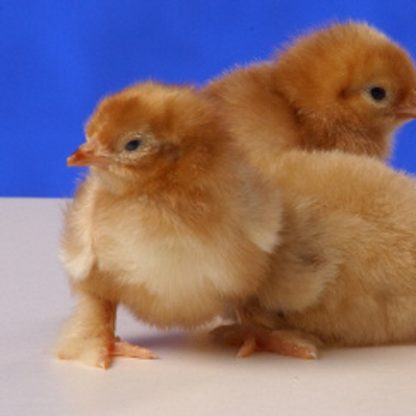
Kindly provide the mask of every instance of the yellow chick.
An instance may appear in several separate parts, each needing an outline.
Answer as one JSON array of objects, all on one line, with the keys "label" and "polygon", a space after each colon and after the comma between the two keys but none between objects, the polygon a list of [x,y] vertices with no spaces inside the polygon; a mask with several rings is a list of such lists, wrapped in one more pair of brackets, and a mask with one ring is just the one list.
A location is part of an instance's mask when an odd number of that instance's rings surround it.
[{"label": "yellow chick", "polygon": [[86,141],[68,160],[68,166],[90,166],[90,173],[78,190],[66,216],[61,251],[61,258],[79,302],[72,316],[64,327],[56,347],[58,358],[79,360],[90,365],[107,368],[116,355],[144,358],[156,357],[151,351],[122,341],[114,336],[117,304],[123,304],[141,320],[161,328],[175,327],[192,328],[205,323],[224,311],[224,305],[243,304],[264,282],[272,251],[278,240],[281,204],[279,193],[250,169],[219,122],[215,107],[190,87],[174,87],[148,82],[131,87],[103,100],[87,124]]},{"label": "yellow chick", "polygon": [[293,150],[285,153],[276,159],[276,178],[282,193],[284,213],[282,219],[281,242],[272,255],[272,272],[255,299],[247,303],[240,313],[246,326],[222,328],[215,333],[224,342],[243,343],[240,355],[249,355],[258,348],[298,356],[293,346],[282,352],[282,337],[290,341],[297,337],[300,346],[309,348],[311,359],[316,353],[313,337],[317,337],[326,345],[357,346],[412,342],[416,339],[416,213],[416,189],[413,178],[392,170],[376,159],[339,152],[310,152]]},{"label": "yellow chick", "polygon": [[241,144],[254,166],[267,175],[273,175],[275,168],[275,158],[283,150],[298,149],[315,150],[329,150],[336,149],[358,154],[365,154],[383,159],[390,155],[393,131],[407,121],[416,117],[416,72],[412,61],[406,52],[382,33],[366,24],[350,22],[331,26],[299,38],[280,53],[275,60],[236,69],[209,83],[202,91],[214,99],[223,116],[231,134]]}]

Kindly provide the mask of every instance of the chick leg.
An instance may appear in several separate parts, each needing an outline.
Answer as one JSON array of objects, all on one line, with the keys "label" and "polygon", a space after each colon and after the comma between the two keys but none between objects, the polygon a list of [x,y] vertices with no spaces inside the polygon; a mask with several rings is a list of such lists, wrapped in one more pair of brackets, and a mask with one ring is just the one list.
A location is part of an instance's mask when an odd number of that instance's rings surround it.
[{"label": "chick leg", "polygon": [[56,346],[55,351],[58,358],[63,359],[75,359],[92,366],[103,368],[108,368],[112,361],[112,357],[117,356],[140,358],[155,358],[155,355],[148,350],[118,340],[114,335],[116,311],[116,306],[114,303],[104,300],[89,293],[81,292],[79,302],[75,310],[73,315],[65,325]]},{"label": "chick leg", "polygon": [[281,355],[305,359],[313,359],[317,358],[317,348],[315,342],[297,331],[280,329],[276,330],[271,330],[257,326],[243,325],[236,325],[222,326],[213,330],[214,339],[218,342],[228,345],[239,346],[238,357],[247,357],[256,352],[263,351],[272,352]]},{"label": "chick leg", "polygon": [[61,359],[77,359],[86,364],[107,369],[111,362],[111,348],[114,341],[114,332],[116,309],[116,305],[86,292],[80,292],[79,301],[72,316],[65,324],[57,343],[55,350],[57,357]]}]

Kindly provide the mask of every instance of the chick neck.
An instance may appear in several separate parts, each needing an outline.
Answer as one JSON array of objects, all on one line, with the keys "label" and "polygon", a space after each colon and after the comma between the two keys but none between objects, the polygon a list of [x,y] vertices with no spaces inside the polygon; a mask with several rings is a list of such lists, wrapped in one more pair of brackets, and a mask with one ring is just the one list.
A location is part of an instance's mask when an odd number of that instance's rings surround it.
[{"label": "chick neck", "polygon": [[308,151],[315,150],[339,150],[351,153],[376,157],[382,159],[386,159],[391,152],[392,136],[394,128],[389,129],[385,126],[381,126],[367,125],[356,117],[350,116],[338,115],[329,111],[325,114],[315,113],[306,113],[297,109],[292,105],[293,111],[300,129],[300,143],[301,147]]}]

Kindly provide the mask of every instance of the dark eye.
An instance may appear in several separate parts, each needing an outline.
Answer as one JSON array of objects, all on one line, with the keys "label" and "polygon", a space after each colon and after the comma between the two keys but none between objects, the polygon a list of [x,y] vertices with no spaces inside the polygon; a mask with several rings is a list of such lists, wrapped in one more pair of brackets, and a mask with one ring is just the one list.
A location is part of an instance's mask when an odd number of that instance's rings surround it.
[{"label": "dark eye", "polygon": [[124,147],[125,150],[130,152],[136,150],[141,144],[141,140],[135,139],[126,143]]},{"label": "dark eye", "polygon": [[384,88],[375,86],[377,87],[372,87],[369,92],[372,98],[376,101],[382,101],[386,96],[386,92]]}]

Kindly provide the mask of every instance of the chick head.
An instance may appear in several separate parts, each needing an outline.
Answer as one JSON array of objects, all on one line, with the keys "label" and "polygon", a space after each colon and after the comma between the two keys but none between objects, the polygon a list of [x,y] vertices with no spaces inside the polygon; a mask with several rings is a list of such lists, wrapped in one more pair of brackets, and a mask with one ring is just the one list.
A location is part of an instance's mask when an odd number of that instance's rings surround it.
[{"label": "chick head", "polygon": [[322,127],[334,130],[341,129],[354,133],[365,133],[369,131],[378,134],[388,134],[404,122],[416,117],[416,73],[412,60],[406,52],[382,33],[364,23],[349,22],[344,24],[336,24],[300,38],[279,55],[276,64],[276,78],[282,92],[297,111],[299,117],[313,120]]},{"label": "chick head", "polygon": [[137,185],[137,181],[144,183],[150,180],[162,182],[184,179],[195,179],[202,171],[207,170],[218,152],[219,139],[224,133],[218,124],[213,106],[197,94],[193,88],[182,86],[167,86],[152,82],[146,82],[128,88],[105,98],[101,101],[86,125],[86,142],[67,159],[68,166],[89,166],[104,177],[109,177]]}]

